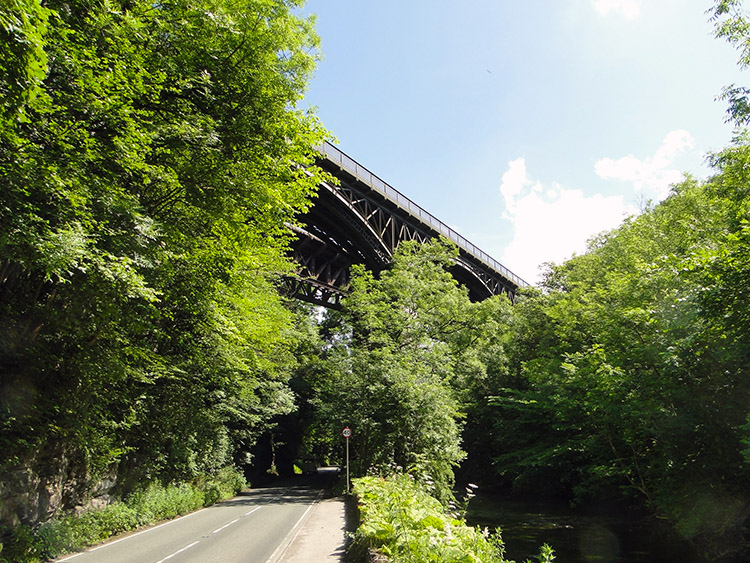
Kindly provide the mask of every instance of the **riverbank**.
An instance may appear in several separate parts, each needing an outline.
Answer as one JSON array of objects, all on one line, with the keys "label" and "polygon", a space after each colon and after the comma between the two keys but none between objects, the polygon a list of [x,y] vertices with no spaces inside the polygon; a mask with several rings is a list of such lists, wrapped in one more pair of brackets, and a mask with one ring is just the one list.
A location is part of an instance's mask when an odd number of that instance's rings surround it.
[{"label": "riverbank", "polygon": [[610,503],[594,504],[573,508],[560,500],[548,500],[480,492],[469,502],[466,519],[468,524],[493,529],[501,527],[508,558],[518,560],[542,543],[552,545],[559,561],[586,561],[632,563],[652,563],[656,561],[679,561],[683,563],[699,563],[704,561],[691,545],[684,541],[668,526],[644,515],[635,513]]}]

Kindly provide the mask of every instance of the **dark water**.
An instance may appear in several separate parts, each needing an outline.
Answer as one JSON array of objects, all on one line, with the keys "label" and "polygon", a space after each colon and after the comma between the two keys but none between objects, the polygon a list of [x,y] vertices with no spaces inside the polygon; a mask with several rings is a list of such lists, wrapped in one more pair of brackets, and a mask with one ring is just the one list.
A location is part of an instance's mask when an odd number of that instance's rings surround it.
[{"label": "dark water", "polygon": [[512,500],[499,496],[480,494],[471,500],[467,513],[467,522],[471,525],[485,526],[493,530],[497,527],[502,528],[502,536],[506,546],[506,558],[520,563],[537,555],[540,546],[547,542],[555,551],[555,562],[638,563],[678,562],[685,563],[697,561],[689,546],[683,543],[666,528],[657,523],[615,510],[611,507],[588,507],[584,509],[573,509],[563,503],[522,500]]}]

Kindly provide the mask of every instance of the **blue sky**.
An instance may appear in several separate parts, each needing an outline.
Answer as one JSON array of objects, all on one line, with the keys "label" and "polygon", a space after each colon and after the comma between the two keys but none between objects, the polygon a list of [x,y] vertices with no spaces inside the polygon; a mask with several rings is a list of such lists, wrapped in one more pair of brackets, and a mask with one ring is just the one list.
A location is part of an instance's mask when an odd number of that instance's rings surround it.
[{"label": "blue sky", "polygon": [[338,141],[339,148],[528,281],[536,282],[541,262],[558,262],[585,250],[588,238],[618,225],[624,217],[637,212],[646,200],[659,201],[683,172],[706,178],[705,155],[729,144],[732,130],[724,121],[726,104],[716,100],[723,86],[745,80],[736,65],[737,54],[728,44],[714,38],[706,12],[712,2],[700,0],[377,0],[308,0],[302,13],[316,14],[323,55],[305,99]]}]

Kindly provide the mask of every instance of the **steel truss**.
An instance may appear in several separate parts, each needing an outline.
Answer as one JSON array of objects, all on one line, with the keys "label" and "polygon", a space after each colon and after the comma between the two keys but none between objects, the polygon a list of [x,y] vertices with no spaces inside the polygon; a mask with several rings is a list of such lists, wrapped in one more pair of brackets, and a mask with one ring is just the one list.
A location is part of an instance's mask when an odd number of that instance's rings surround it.
[{"label": "steel truss", "polygon": [[338,178],[338,185],[324,183],[319,186],[318,198],[311,210],[301,218],[302,227],[293,227],[297,235],[297,240],[293,247],[293,256],[300,268],[295,277],[284,281],[285,294],[325,307],[338,308],[342,297],[349,287],[349,270],[353,264],[363,264],[372,271],[379,272],[388,265],[398,244],[406,240],[425,242],[435,237],[446,236],[458,244],[460,254],[453,272],[458,281],[467,286],[473,299],[479,300],[494,295],[506,294],[513,298],[518,287],[526,283],[443,224],[331,145],[326,144],[321,150],[323,155],[317,164]]}]

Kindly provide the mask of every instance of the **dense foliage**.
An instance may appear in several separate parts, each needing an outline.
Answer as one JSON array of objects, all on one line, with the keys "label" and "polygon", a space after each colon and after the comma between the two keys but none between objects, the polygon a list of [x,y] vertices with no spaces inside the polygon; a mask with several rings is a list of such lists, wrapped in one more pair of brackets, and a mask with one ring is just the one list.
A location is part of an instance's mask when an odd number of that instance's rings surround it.
[{"label": "dense foliage", "polygon": [[[514,305],[474,322],[472,306],[455,299],[449,278],[436,274],[451,256],[407,251],[395,258],[393,269],[377,279],[360,273],[345,309],[346,328],[333,340],[345,389],[327,401],[342,415],[338,422],[363,421],[359,447],[374,450],[356,453],[371,466],[390,462],[405,466],[416,461],[399,455],[397,445],[434,428],[442,415],[446,452],[459,451],[453,428],[464,428],[465,476],[528,494],[561,496],[574,502],[627,501],[668,522],[708,560],[745,560],[750,544],[746,531],[750,516],[750,314],[750,176],[750,145],[743,127],[750,121],[745,90],[732,86],[725,91],[737,129],[733,145],[709,158],[715,173],[704,182],[689,177],[675,186],[667,199],[592,241],[587,252],[559,265],[550,265],[541,285],[521,292]],[[718,2],[711,14],[718,33],[742,49],[742,64],[746,66],[749,22],[737,1]],[[467,357],[451,338],[432,327],[447,327],[480,343],[469,356],[472,376],[460,380],[453,376]],[[448,467],[459,459],[410,444],[410,452],[420,452]],[[459,326],[490,323],[492,329],[467,331]],[[435,381],[446,394],[433,402]],[[442,374],[431,381],[421,373],[426,372]],[[418,430],[406,424],[409,420],[420,421]]]},{"label": "dense foliage", "polygon": [[[9,0],[0,7],[0,461],[2,521],[38,523],[105,490],[124,497],[151,482],[187,482],[249,461],[261,435],[272,429],[270,463],[290,467],[298,451],[309,450],[340,461],[340,428],[350,425],[354,474],[406,470],[412,477],[362,479],[356,486],[367,507],[360,539],[407,561],[502,559],[502,545],[446,515],[435,499],[449,505],[455,467],[466,477],[519,491],[563,496],[573,501],[626,500],[671,523],[712,561],[746,558],[750,541],[750,271],[750,157],[748,89],[731,85],[723,93],[737,128],[732,146],[709,157],[714,175],[703,181],[686,177],[664,201],[592,241],[587,253],[549,268],[540,287],[521,291],[514,302],[498,297],[474,304],[450,274],[458,250],[443,241],[401,243],[390,268],[376,275],[356,266],[342,312],[329,312],[317,327],[308,308],[283,304],[274,282],[292,268],[286,256],[290,224],[309,205],[323,174],[312,165],[314,148],[326,134],[313,116],[295,109],[315,61],[316,38],[310,21],[295,16],[295,0],[89,0]],[[740,48],[742,66],[750,64],[750,23],[738,0],[718,0],[710,12],[718,35]],[[78,519],[56,539],[89,527],[101,536],[142,521],[137,508],[117,503],[100,518],[116,523],[105,531]],[[17,528],[16,545],[40,546],[40,529]],[[179,498],[201,496],[182,487]]]},{"label": "dense foliage", "polygon": [[726,197],[716,188],[727,173],[723,172],[703,186],[688,179],[661,205],[594,241],[588,253],[549,270],[542,291],[531,292],[518,302],[510,369],[494,397],[489,398],[488,414],[495,422],[492,438],[497,471],[517,487],[555,492],[581,499],[627,494],[674,521],[686,537],[740,533],[750,505],[745,493],[750,474],[742,456],[749,392],[746,337],[734,328],[727,312],[747,310],[747,297],[719,306],[723,293],[736,291],[726,280],[731,276],[745,277],[724,259],[738,236],[733,227],[737,191]]},{"label": "dense foliage", "polygon": [[[456,514],[449,513],[439,501],[430,495],[429,491],[409,474],[398,474],[385,479],[377,477],[358,478],[354,483],[354,492],[359,502],[362,522],[354,535],[354,552],[375,548],[395,563],[422,563],[431,562],[454,563],[514,563],[504,558],[505,549],[499,530],[491,534],[487,529],[471,528]],[[545,544],[535,559],[541,563],[550,563],[554,558],[554,551]]]},{"label": "dense foliage", "polygon": [[[729,89],[730,115],[739,125],[734,145],[710,158],[715,174],[703,183],[687,177],[665,201],[592,241],[587,253],[549,268],[540,288],[525,292],[514,307],[506,363],[491,375],[495,387],[476,412],[486,423],[495,470],[502,483],[524,491],[562,495],[578,501],[627,498],[672,522],[681,534],[699,547],[710,560],[745,556],[748,543],[745,531],[750,513],[748,446],[750,390],[749,289],[750,209],[747,166],[750,152],[743,129],[748,114],[738,89]],[[747,24],[737,2],[718,2],[715,11],[718,33],[746,50]]]},{"label": "dense foliage", "polygon": [[42,520],[58,507],[33,500],[34,495],[63,495],[62,507],[80,503],[97,477],[116,478],[122,492],[149,479],[185,479],[241,460],[274,415],[292,410],[293,398],[285,383],[293,367],[294,318],[278,296],[273,282],[291,267],[284,253],[289,239],[287,225],[308,206],[321,174],[312,164],[314,148],[326,135],[314,117],[295,109],[315,61],[317,40],[311,21],[295,16],[293,0],[174,0],[50,1],[14,0],[0,8],[0,334],[0,464],[10,489],[29,493],[16,513],[4,502],[4,519]]},{"label": "dense foliage", "polygon": [[352,442],[353,471],[360,476],[370,470],[401,466],[428,476],[435,482],[440,498],[448,498],[453,478],[453,467],[465,456],[460,446],[462,410],[469,392],[483,380],[486,368],[478,359],[483,344],[492,338],[493,318],[504,315],[510,305],[507,299],[495,298],[479,303],[472,303],[465,288],[458,286],[448,270],[458,249],[440,241],[422,244],[410,241],[401,243],[395,254],[390,268],[377,278],[363,268],[354,268],[349,295],[330,339],[327,360],[331,376],[322,380],[316,397],[318,419],[326,422],[315,429],[334,436],[339,428],[349,425],[356,437]]}]

